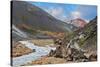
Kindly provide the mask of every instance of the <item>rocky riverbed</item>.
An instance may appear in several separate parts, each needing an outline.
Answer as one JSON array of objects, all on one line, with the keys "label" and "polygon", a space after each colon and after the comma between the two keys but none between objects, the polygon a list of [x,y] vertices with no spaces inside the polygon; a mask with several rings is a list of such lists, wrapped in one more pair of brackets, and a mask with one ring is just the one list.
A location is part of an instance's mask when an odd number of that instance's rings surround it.
[{"label": "rocky riverbed", "polygon": [[14,57],[18,57],[24,55],[26,55],[30,53],[35,52],[35,49],[33,50],[27,47],[23,44],[19,42],[16,42],[13,46],[12,51],[12,55],[10,56]]},{"label": "rocky riverbed", "polygon": [[20,43],[24,44],[24,45],[32,50],[35,49],[35,52],[34,52],[24,55],[18,57],[14,57],[12,60],[13,64],[11,65],[16,66],[18,66],[26,64],[29,62],[37,60],[44,56],[48,55],[51,50],[55,50],[57,48],[53,47],[48,47],[50,46],[42,47],[34,45],[31,41],[20,41]]}]

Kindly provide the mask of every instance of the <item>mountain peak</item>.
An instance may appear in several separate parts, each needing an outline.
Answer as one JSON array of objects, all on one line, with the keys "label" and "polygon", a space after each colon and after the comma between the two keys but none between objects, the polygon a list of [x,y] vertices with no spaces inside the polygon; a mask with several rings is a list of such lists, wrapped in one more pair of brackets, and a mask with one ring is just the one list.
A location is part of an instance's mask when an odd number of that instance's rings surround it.
[{"label": "mountain peak", "polygon": [[80,18],[77,18],[71,21],[73,22],[70,24],[72,24],[77,27],[83,28],[87,23],[86,21]]}]

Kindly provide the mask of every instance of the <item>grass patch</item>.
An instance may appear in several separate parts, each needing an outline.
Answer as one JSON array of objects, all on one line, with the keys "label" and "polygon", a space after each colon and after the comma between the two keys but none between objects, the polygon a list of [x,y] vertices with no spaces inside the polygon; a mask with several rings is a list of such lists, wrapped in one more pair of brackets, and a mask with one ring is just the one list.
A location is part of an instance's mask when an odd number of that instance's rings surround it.
[{"label": "grass patch", "polygon": [[53,39],[35,39],[31,41],[36,45],[40,46],[44,46],[52,44],[54,44],[54,43]]}]

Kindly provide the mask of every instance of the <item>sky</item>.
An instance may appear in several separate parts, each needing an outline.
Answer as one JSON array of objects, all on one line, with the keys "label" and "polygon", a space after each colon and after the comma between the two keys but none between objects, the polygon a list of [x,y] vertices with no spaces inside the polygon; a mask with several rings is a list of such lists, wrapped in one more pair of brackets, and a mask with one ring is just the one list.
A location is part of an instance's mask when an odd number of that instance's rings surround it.
[{"label": "sky", "polygon": [[97,6],[93,5],[86,5],[72,4],[68,4],[54,3],[38,2],[31,2],[32,4],[38,6],[39,7],[53,16],[58,19],[66,22],[73,19],[79,18],[83,19],[88,22],[89,21],[95,17],[96,15],[97,17]]}]

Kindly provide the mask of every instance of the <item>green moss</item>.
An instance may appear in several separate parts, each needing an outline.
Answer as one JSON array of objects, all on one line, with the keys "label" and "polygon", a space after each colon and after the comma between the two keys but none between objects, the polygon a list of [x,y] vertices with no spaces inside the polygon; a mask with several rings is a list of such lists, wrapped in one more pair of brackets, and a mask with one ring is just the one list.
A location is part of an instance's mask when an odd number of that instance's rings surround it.
[{"label": "green moss", "polygon": [[79,46],[82,46],[84,44],[85,40],[85,38],[81,38],[78,43],[79,43]]}]

